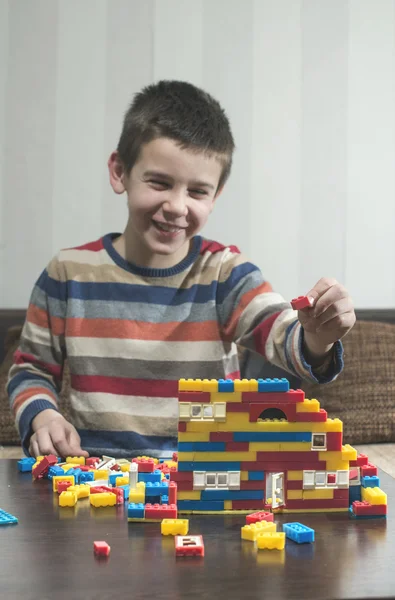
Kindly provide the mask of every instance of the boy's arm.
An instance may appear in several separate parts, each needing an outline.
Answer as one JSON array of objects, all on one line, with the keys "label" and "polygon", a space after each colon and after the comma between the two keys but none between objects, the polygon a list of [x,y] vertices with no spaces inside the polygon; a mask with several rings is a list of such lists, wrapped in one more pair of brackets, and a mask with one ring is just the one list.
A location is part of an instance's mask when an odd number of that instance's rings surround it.
[{"label": "boy's arm", "polygon": [[[35,284],[30,301],[19,347],[14,356],[14,363],[9,372],[7,387],[11,408],[20,434],[23,448],[26,453],[33,448],[30,442],[32,435],[36,438],[38,429],[44,427],[50,432],[55,426],[57,436],[63,439],[63,435],[59,435],[59,423],[65,430],[69,424],[60,414],[58,408],[58,397],[61,386],[65,354],[64,334],[65,330],[66,298],[66,283],[58,261],[55,257],[43,272]],[[59,451],[59,444],[51,444],[51,436],[47,439],[47,431],[41,430],[39,443],[34,446],[42,453],[54,447]],[[68,448],[67,444],[60,443],[60,447]]]},{"label": "boy's arm", "polygon": [[220,320],[225,338],[260,354],[269,362],[289,372],[302,379],[320,383],[330,382],[336,378],[343,368],[343,346],[338,340],[322,361],[314,359],[308,351],[305,342],[305,332],[289,302],[285,301],[281,295],[273,291],[269,283],[265,282],[259,269],[254,265],[246,261],[241,254],[227,262],[219,283],[217,300]]}]

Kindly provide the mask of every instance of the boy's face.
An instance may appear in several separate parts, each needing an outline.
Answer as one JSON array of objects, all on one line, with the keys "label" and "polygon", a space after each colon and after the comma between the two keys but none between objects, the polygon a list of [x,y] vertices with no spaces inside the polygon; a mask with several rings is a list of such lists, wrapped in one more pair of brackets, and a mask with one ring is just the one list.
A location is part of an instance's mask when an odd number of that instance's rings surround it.
[{"label": "boy's face", "polygon": [[124,236],[127,258],[140,265],[161,268],[172,267],[188,255],[190,239],[199,232],[205,224],[213,208],[221,172],[221,165],[216,157],[208,157],[202,153],[194,153],[189,150],[181,149],[174,141],[167,138],[158,138],[143,146],[139,157],[128,176],[123,172],[118,179],[122,184],[120,189],[115,187],[111,171],[111,156],[109,162],[111,182],[115,191],[119,193],[126,190],[128,198],[129,220]]}]

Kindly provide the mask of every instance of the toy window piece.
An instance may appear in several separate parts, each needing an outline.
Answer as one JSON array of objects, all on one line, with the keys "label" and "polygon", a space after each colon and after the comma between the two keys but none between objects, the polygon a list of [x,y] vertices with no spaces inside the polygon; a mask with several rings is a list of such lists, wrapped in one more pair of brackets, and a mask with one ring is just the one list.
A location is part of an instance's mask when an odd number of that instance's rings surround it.
[{"label": "toy window piece", "polygon": [[349,471],[349,486],[352,486],[361,485],[360,471],[360,467],[351,467]]},{"label": "toy window piece", "polygon": [[228,488],[231,489],[240,489],[240,471],[230,471],[228,474]]},{"label": "toy window piece", "polygon": [[312,450],[326,450],[326,434],[324,433],[313,433],[312,436]]},{"label": "toy window piece", "polygon": [[303,473],[303,489],[314,489],[315,485],[315,471],[311,470],[304,470]]},{"label": "toy window piece", "polygon": [[213,417],[213,405],[209,404],[205,405],[203,405],[203,418],[207,418],[212,419]]},{"label": "toy window piece", "polygon": [[337,481],[338,487],[343,487],[348,488],[349,486],[349,471],[347,470],[340,470],[338,471],[337,472]]},{"label": "toy window piece", "polygon": [[206,473],[206,486],[209,487],[216,487],[217,477],[216,473]]},{"label": "toy window piece", "polygon": [[191,417],[194,418],[201,418],[202,414],[202,405],[198,404],[193,404],[191,407]]},{"label": "toy window piece", "polygon": [[205,489],[205,486],[206,472],[202,471],[194,471],[193,474],[193,489],[196,490]]},{"label": "toy window piece", "polygon": [[315,477],[315,483],[317,487],[327,486],[326,485],[327,480],[326,473],[324,470],[323,472],[317,471]]},{"label": "toy window piece", "polygon": [[217,483],[218,487],[228,487],[228,474],[226,473],[218,473],[217,479]]},{"label": "toy window piece", "polygon": [[190,403],[186,403],[180,402],[179,405],[179,419],[183,421],[187,421],[190,420],[190,415],[191,407]]},{"label": "toy window piece", "polygon": [[214,405],[214,417],[216,421],[226,421],[226,403],[224,402],[216,402]]},{"label": "toy window piece", "polygon": [[335,472],[327,472],[326,476],[327,478],[327,486],[329,487],[336,486],[337,482],[337,473]]}]

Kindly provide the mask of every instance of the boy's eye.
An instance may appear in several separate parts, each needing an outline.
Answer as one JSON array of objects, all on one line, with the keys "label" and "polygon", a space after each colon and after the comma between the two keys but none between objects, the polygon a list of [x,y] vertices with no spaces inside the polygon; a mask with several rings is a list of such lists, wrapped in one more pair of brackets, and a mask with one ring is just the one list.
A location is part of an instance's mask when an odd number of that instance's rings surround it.
[{"label": "boy's eye", "polygon": [[190,190],[191,193],[201,195],[206,195],[206,191],[202,190]]},{"label": "boy's eye", "polygon": [[156,186],[163,188],[167,188],[169,184],[167,182],[155,180],[151,180],[148,182]]}]

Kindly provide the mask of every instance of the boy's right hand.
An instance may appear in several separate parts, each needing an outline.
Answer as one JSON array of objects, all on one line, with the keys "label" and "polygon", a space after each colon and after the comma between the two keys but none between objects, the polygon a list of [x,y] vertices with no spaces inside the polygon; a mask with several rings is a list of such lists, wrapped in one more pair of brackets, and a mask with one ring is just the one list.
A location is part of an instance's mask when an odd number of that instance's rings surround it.
[{"label": "boy's right hand", "polygon": [[73,425],[66,420],[61,414],[51,409],[47,409],[40,412],[32,421],[33,434],[30,440],[29,451],[32,456],[46,455],[51,454],[65,458],[69,456],[80,456],[89,457],[88,452],[82,450],[80,437]]}]

